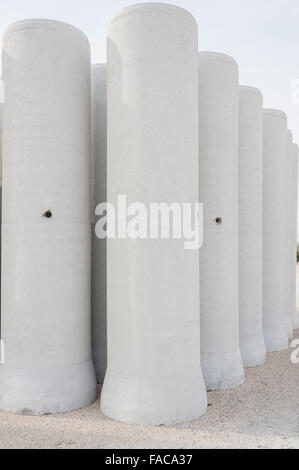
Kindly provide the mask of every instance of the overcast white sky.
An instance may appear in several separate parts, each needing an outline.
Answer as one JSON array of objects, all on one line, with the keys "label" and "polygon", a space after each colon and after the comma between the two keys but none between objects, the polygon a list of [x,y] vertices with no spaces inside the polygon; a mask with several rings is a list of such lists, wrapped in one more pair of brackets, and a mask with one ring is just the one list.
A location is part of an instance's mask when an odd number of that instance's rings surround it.
[{"label": "overcast white sky", "polygon": [[[239,62],[241,83],[258,87],[263,92],[265,107],[275,107],[283,110],[288,114],[289,126],[295,135],[295,139],[299,144],[299,104],[291,100],[291,83],[297,79],[299,88],[299,0],[178,0],[167,3],[174,3],[191,11],[199,23],[199,50],[213,50],[228,53]],[[68,22],[82,29],[88,35],[91,45],[93,62],[104,62],[106,58],[106,30],[109,20],[116,11],[125,6],[137,3],[139,1],[121,0],[0,0],[0,30],[1,42],[4,29],[12,22],[26,18],[48,18]]]}]

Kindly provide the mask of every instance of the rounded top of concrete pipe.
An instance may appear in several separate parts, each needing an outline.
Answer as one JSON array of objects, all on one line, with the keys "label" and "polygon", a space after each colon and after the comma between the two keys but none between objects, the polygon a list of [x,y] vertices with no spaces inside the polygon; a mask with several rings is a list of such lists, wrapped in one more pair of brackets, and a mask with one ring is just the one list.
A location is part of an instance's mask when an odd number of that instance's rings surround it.
[{"label": "rounded top of concrete pipe", "polygon": [[267,108],[263,108],[265,109],[263,111],[264,115],[270,115],[279,117],[284,119],[287,120],[287,117],[286,113],[280,110]]},{"label": "rounded top of concrete pipe", "polygon": [[182,16],[189,17],[196,26],[197,28],[197,21],[191,13],[185,9],[176,5],[165,3],[140,3],[125,7],[119,10],[112,18],[109,23],[110,25],[123,17],[136,13],[147,13],[151,12],[161,14],[165,14],[174,13],[178,15],[178,16]]},{"label": "rounded top of concrete pipe", "polygon": [[256,94],[260,96],[261,97],[263,97],[262,93],[258,88],[251,86],[243,85],[241,85],[239,86],[240,92],[245,93]]},{"label": "rounded top of concrete pipe", "polygon": [[81,36],[81,37],[88,45],[90,47],[89,41],[87,37],[81,30],[74,26],[67,23],[62,22],[54,20],[46,19],[33,18],[29,19],[21,20],[11,24],[5,29],[3,37],[4,39],[11,33],[23,29],[36,29],[41,27],[44,28],[48,27],[49,29],[58,30],[63,30],[72,32],[77,34]]},{"label": "rounded top of concrete pipe", "polygon": [[200,51],[199,54],[200,59],[204,59],[204,58],[216,60],[220,62],[223,62],[234,66],[237,68],[239,68],[237,61],[232,57],[224,53],[211,51]]}]

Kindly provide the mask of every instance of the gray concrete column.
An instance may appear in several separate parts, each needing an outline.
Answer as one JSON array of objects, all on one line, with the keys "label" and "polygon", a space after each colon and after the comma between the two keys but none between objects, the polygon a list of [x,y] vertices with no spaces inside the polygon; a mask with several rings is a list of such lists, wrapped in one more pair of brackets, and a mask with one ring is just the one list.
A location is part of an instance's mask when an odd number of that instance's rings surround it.
[{"label": "gray concrete column", "polygon": [[[147,3],[125,8],[115,15],[108,28],[108,201],[116,205],[119,194],[127,195],[127,203],[174,203],[198,203],[198,90],[197,25],[191,14],[173,5]],[[182,239],[119,239],[108,239],[107,250],[108,285],[107,290],[108,334],[108,367],[102,392],[101,409],[106,416],[120,421],[145,425],[175,424],[197,418],[206,411],[206,395],[200,363],[199,294],[199,251],[185,250]]]},{"label": "gray concrete column", "polygon": [[291,276],[291,287],[290,302],[292,318],[292,322],[294,330],[299,329],[299,314],[296,310],[296,271],[297,249],[297,230],[298,196],[298,164],[299,150],[297,144],[293,143],[292,148],[292,205],[291,228]]},{"label": "gray concrete column", "polygon": [[200,52],[199,57],[199,178],[200,199],[204,204],[204,244],[200,252],[201,274],[201,338],[202,366],[207,389],[235,388],[244,381],[244,372],[239,345],[239,233],[238,229],[239,169],[239,95],[238,66],[234,59],[223,54],[208,52]]},{"label": "gray concrete column", "polygon": [[248,368],[266,363],[267,355],[263,332],[263,96],[258,89],[246,86],[240,86],[240,130],[239,153],[239,246],[240,262],[239,271],[240,275],[239,282],[240,336],[240,347],[244,366]]},{"label": "gray concrete column", "polygon": [[[1,191],[2,193],[2,123],[3,114],[4,94],[4,84],[1,76],[0,81],[0,175]],[[2,209],[2,204],[0,204],[0,212]]]},{"label": "gray concrete column", "polygon": [[[4,95],[4,84],[2,78],[0,80],[0,262],[1,264],[1,259],[2,245],[1,240],[2,236],[1,231],[2,233],[2,123],[3,117]],[[2,287],[1,278],[1,272],[0,275],[0,306],[1,304],[1,291]],[[0,308],[0,341],[1,339],[1,306]]]},{"label": "gray concrete column", "polygon": [[0,365],[0,409],[25,414],[61,413],[88,405],[97,397],[96,382],[91,355],[90,302],[91,244],[90,221],[90,47],[85,35],[71,25],[49,20],[25,20],[12,25],[5,31],[3,51],[3,77],[5,85],[5,103],[3,119],[3,204],[2,247],[2,338],[5,344],[5,363]]},{"label": "gray concrete column", "polygon": [[292,163],[293,147],[293,137],[292,133],[288,128],[287,133],[287,152],[286,157],[287,171],[286,194],[286,203],[287,225],[287,242],[285,247],[286,249],[286,260],[287,264],[286,268],[285,289],[285,300],[286,298],[285,304],[286,326],[288,337],[289,339],[293,338],[293,326],[292,319],[293,313],[291,305],[291,282],[292,274],[291,276],[292,252],[291,248],[292,244],[292,216],[292,201],[293,193],[292,189],[293,185],[293,167]]},{"label": "gray concrete column", "polygon": [[267,108],[264,112],[264,234],[263,257],[264,262],[263,281],[264,286],[263,309],[263,325],[266,348],[270,352],[288,349],[288,337],[286,329],[285,313],[286,307],[286,264],[287,224],[286,201],[287,166],[287,118],[284,112]]},{"label": "gray concrete column", "polygon": [[92,110],[92,222],[92,304],[92,334],[93,356],[98,383],[103,383],[107,365],[107,296],[106,292],[107,288],[106,249],[107,244],[105,239],[98,239],[95,233],[95,209],[99,203],[107,202],[107,98],[106,75],[106,64],[97,64],[92,66],[91,70]]}]

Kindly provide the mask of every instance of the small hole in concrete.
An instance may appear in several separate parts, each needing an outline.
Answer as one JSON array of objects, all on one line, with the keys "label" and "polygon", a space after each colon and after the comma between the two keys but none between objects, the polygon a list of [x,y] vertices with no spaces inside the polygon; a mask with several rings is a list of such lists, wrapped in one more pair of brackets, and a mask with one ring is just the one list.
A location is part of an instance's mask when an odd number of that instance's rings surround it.
[{"label": "small hole in concrete", "polygon": [[216,218],[216,223],[217,225],[221,225],[222,223],[222,218]]},{"label": "small hole in concrete", "polygon": [[47,218],[51,218],[52,216],[52,212],[51,211],[47,211],[46,213],[45,211],[45,214],[42,215]]}]

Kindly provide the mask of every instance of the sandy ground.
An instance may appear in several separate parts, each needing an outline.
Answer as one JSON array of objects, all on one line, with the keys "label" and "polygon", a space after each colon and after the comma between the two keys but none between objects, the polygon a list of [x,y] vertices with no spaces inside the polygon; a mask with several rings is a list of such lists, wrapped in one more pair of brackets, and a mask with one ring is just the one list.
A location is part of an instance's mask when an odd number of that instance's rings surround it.
[{"label": "sandy ground", "polygon": [[[208,448],[267,448],[299,449],[299,364],[292,364],[290,358],[291,350],[269,354],[268,363],[264,366],[246,370],[246,383],[236,390],[213,392],[208,393],[209,406],[208,411],[201,419],[180,426],[168,427],[161,426],[156,428],[132,426],[111,421],[102,415],[99,408],[99,400],[87,408],[69,414],[40,417],[16,416],[8,413],[0,412],[0,449],[12,448],[75,449],[79,448],[108,449],[172,448],[177,449]],[[299,269],[297,265],[297,306],[299,306]],[[293,337],[299,339],[299,329]]]}]

